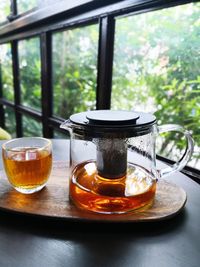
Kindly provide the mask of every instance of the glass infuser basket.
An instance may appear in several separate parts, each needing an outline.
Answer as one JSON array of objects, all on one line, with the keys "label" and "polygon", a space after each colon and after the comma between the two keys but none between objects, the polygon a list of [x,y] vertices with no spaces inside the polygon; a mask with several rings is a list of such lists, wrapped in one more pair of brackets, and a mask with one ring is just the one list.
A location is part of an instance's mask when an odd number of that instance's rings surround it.
[{"label": "glass infuser basket", "polygon": [[[70,132],[70,157],[71,173],[69,189],[69,194],[70,198],[75,205],[80,208],[99,213],[112,214],[117,214],[129,212],[144,207],[150,207],[153,202],[156,190],[156,186],[157,180],[174,172],[183,168],[190,158],[193,150],[193,141],[188,131],[184,130],[181,126],[172,124],[160,126],[156,125],[156,118],[153,114],[128,111],[96,110],[98,111],[93,111],[78,113],[71,116],[69,120],[66,121],[60,126]],[[177,131],[185,135],[187,142],[186,150],[182,159],[171,167],[159,170],[156,167],[156,156],[155,147],[156,137],[160,132]]]}]

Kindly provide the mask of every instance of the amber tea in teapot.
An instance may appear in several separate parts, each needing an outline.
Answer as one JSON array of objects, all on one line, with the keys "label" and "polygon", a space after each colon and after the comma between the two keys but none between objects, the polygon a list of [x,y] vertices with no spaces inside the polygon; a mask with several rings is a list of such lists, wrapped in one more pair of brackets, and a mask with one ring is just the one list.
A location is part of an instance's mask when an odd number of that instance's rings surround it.
[{"label": "amber tea in teapot", "polygon": [[[71,171],[69,194],[72,201],[77,207],[94,212],[108,214],[118,214],[125,213],[137,210],[141,208],[147,208],[151,206],[155,197],[157,180],[174,172],[183,168],[191,156],[193,149],[193,142],[190,134],[178,125],[169,125],[157,126],[155,116],[151,114],[126,111],[99,110],[80,113],[72,115],[69,120],[65,121],[61,127],[70,131],[70,147]],[[179,162],[168,168],[157,170],[156,165],[156,155],[155,150],[156,134],[167,131],[178,131],[183,133],[187,140],[187,146],[185,155]]]},{"label": "amber tea in teapot", "polygon": [[[76,166],[73,172],[72,182],[70,184],[70,193],[72,198],[78,206],[86,209],[92,211],[106,213],[123,213],[130,210],[139,208],[147,205],[151,205],[154,198],[156,187],[156,181],[152,179],[150,182],[149,176],[145,170],[143,170],[139,167],[134,166],[130,167],[127,174],[121,177],[116,178],[111,180],[109,177],[106,178],[99,175],[96,168],[96,164],[92,161],[87,161],[77,166]],[[137,176],[134,176],[134,171],[139,172],[144,176],[139,182]],[[134,194],[128,191],[134,187]],[[129,180],[131,182],[126,182]]]}]

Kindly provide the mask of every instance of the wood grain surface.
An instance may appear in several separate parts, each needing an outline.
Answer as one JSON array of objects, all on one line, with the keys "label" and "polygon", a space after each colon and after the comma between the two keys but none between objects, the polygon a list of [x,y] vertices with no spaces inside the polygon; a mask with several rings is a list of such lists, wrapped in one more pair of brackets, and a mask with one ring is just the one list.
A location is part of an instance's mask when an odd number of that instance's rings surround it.
[{"label": "wood grain surface", "polygon": [[179,213],[184,207],[187,198],[184,190],[176,185],[164,180],[158,181],[156,195],[153,206],[146,210],[141,210],[122,215],[109,215],[97,214],[77,209],[69,200],[68,195],[69,185],[68,187],[69,175],[67,164],[68,163],[60,161],[54,162],[52,172],[46,187],[39,192],[28,195],[22,194],[13,189],[9,183],[3,170],[0,171],[0,209],[19,214],[23,216],[28,215],[37,216],[41,216],[63,220],[72,220],[88,222],[88,221],[109,222],[136,222],[155,221],[168,219]]}]

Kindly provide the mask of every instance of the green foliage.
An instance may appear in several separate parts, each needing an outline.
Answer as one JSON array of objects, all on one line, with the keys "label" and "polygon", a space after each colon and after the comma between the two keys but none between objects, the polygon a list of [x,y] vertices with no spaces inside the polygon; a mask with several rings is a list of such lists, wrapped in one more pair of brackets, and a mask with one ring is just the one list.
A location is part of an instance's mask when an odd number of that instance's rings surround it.
[{"label": "green foliage", "polygon": [[41,1],[39,0],[17,0],[18,8],[18,13],[21,13],[26,12],[33,8],[37,7],[39,2]]},{"label": "green foliage", "polygon": [[5,130],[6,130],[11,134],[12,138],[16,137],[16,129],[15,116],[14,109],[10,107],[6,106],[4,107],[5,119]]},{"label": "green foliage", "polygon": [[7,21],[7,17],[10,13],[10,0],[1,0],[0,3],[0,23],[3,22]]},{"label": "green foliage", "polygon": [[41,110],[41,71],[40,48],[40,41],[38,37],[34,38],[20,41],[19,42],[18,46],[19,56],[20,82],[21,98],[21,102],[23,105],[31,107],[36,109]]},{"label": "green foliage", "polygon": [[11,52],[11,48],[10,44],[2,44],[0,48],[0,60],[1,64],[0,69],[1,67],[1,74],[3,97],[10,101],[14,101],[14,92],[13,88],[12,69],[12,61]]},{"label": "green foliage", "polygon": [[54,94],[53,98],[54,104],[54,114],[67,119],[71,114],[91,109],[95,109],[96,94],[95,90],[96,88],[96,76],[97,54],[98,34],[97,25],[93,25],[85,27],[57,33],[53,35],[53,72],[54,76],[53,83]]},{"label": "green foliage", "polygon": [[31,118],[31,117],[23,115],[22,120],[23,118],[23,136],[31,136],[29,137],[34,136],[42,136],[42,127],[41,122],[36,121],[36,120]]},{"label": "green foliage", "polygon": [[[112,103],[112,108],[117,109],[137,109],[155,113],[158,120],[159,124],[172,123],[179,124],[190,130],[195,140],[196,146],[200,146],[200,122],[199,118],[200,112],[200,57],[199,39],[200,33],[200,21],[199,17],[200,7],[200,3],[195,3],[162,10],[120,19],[117,21],[116,34],[113,86]],[[185,145],[184,139],[168,134],[166,140],[160,148],[160,152],[166,156],[171,151],[165,152],[166,145],[172,138],[172,146],[176,143],[177,151],[180,153]]]}]

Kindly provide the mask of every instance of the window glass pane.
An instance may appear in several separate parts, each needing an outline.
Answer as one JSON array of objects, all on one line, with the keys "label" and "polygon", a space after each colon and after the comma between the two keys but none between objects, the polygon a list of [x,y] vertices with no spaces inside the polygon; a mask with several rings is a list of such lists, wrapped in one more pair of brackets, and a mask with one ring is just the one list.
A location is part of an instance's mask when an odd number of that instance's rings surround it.
[{"label": "window glass pane", "polygon": [[17,6],[18,14],[23,13],[32,9],[36,7],[37,7],[38,3],[38,0],[17,0]]},{"label": "window glass pane", "polygon": [[0,72],[2,84],[3,97],[7,99],[7,100],[14,101],[14,95],[13,82],[12,63],[11,47],[10,44],[4,44],[0,46]]},{"label": "window glass pane", "polygon": [[40,45],[39,38],[33,38],[25,40],[19,41],[18,45],[19,57],[20,80],[21,98],[21,103],[26,106],[40,110],[41,110],[41,70],[40,49]]},{"label": "window glass pane", "polygon": [[77,29],[64,31],[53,35],[53,98],[54,102],[53,109],[54,114],[60,117],[67,118],[70,114],[87,110],[95,109],[96,101],[96,89],[97,57],[98,35],[98,29],[97,25],[93,25],[85,27]]},{"label": "window glass pane", "polygon": [[[194,156],[188,165],[200,167],[200,155],[199,151],[200,143],[199,133],[200,123],[200,62],[200,48],[199,44],[200,28],[200,3],[189,4],[133,16],[124,18],[117,19],[116,26],[116,33],[114,59],[113,78],[112,109],[124,109],[154,112],[158,120],[158,124],[171,123],[181,124],[192,133],[196,143]],[[179,139],[176,147],[172,146],[173,142],[171,143],[169,151],[165,149],[171,135],[168,135],[162,145],[159,154],[170,157],[169,152],[173,154],[173,159],[177,159],[183,151],[184,143],[183,139]]]},{"label": "window glass pane", "polygon": [[43,136],[42,129],[42,123],[37,121],[29,116],[24,115],[22,116],[23,130],[23,136]]},{"label": "window glass pane", "polygon": [[70,137],[68,132],[66,130],[66,134],[63,133],[57,130],[54,130],[53,133],[55,139],[69,139]]},{"label": "window glass pane", "polygon": [[6,106],[4,106],[5,118],[5,130],[7,130],[10,135],[11,133],[12,138],[16,137],[16,127],[15,112],[13,108]]},{"label": "window glass pane", "polygon": [[0,3],[0,23],[3,22],[7,21],[7,17],[10,13],[10,0],[1,0]]},{"label": "window glass pane", "polygon": [[[43,8],[57,3],[56,2],[55,0],[17,0],[17,4],[18,14],[20,14],[31,10],[37,8]],[[67,1],[65,0],[59,0],[62,1]]]}]

